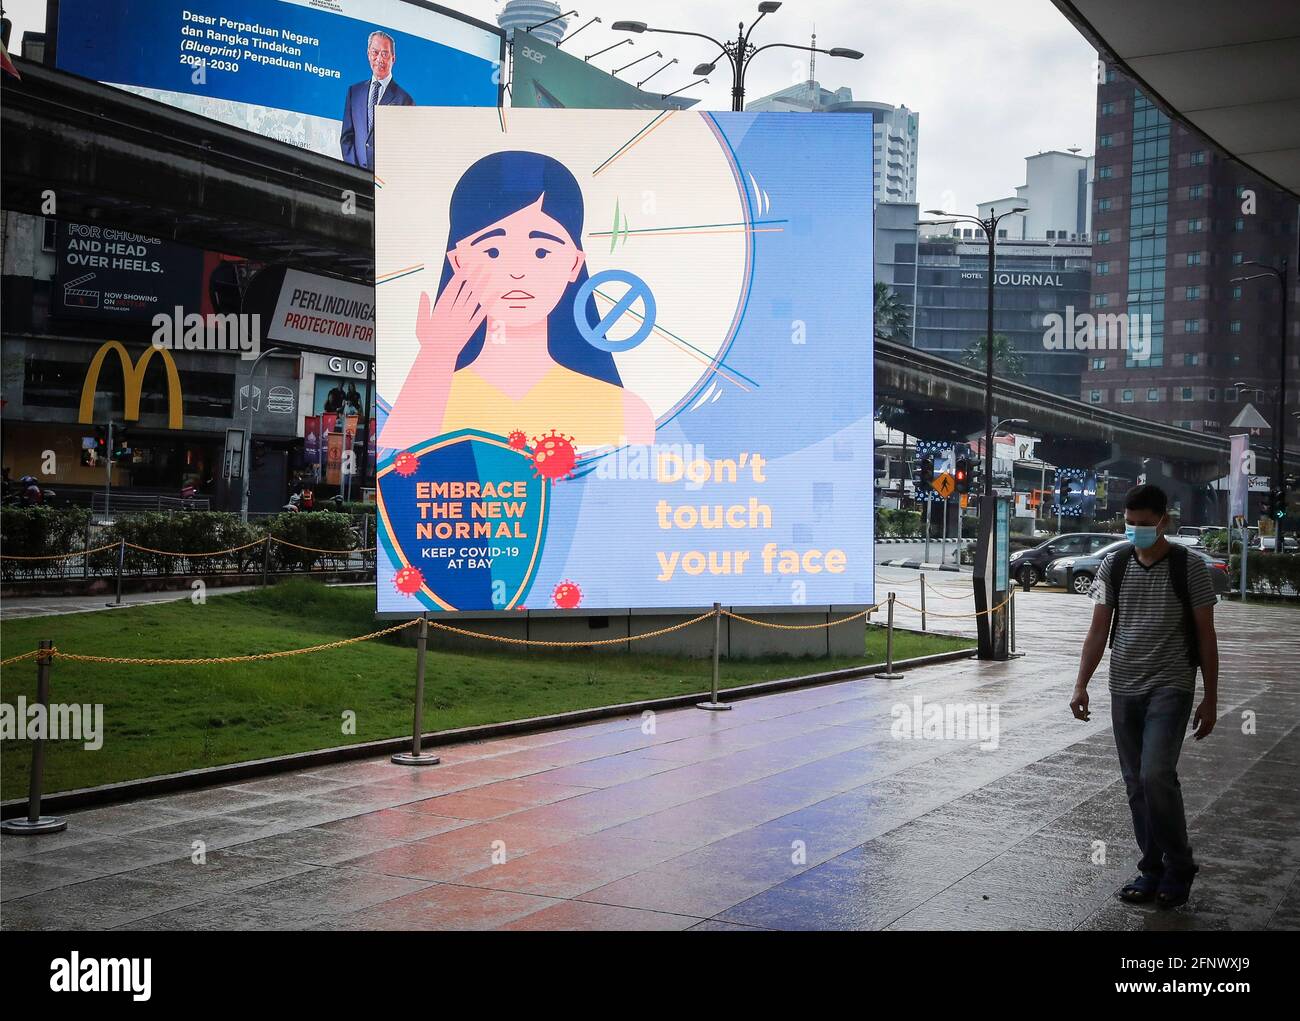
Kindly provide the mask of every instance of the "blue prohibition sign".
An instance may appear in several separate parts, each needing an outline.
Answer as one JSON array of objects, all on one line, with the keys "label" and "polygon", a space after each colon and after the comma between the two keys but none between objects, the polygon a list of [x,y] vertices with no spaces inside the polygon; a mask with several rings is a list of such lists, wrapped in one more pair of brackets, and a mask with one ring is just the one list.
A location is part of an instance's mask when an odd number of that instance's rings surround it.
[{"label": "blue prohibition sign", "polygon": [[[656,304],[649,286],[636,275],[624,270],[604,270],[593,275],[580,287],[573,306],[576,327],[587,342],[599,350],[614,353],[631,350],[648,338],[654,326],[656,314]],[[613,308],[593,327],[586,317],[587,302],[598,287],[612,281],[622,282],[628,286],[622,298],[616,301]],[[642,320],[637,330],[626,339],[612,340],[607,336],[610,331],[639,298],[644,306]]]}]

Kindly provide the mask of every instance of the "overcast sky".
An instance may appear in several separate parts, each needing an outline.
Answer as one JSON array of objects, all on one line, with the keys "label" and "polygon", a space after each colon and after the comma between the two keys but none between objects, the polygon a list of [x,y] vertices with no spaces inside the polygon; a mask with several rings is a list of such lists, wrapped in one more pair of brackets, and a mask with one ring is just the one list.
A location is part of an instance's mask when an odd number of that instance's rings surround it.
[{"label": "overcast sky", "polygon": [[[1023,157],[1042,151],[1080,146],[1087,155],[1094,150],[1095,52],[1048,0],[789,0],[757,29],[753,42],[806,42],[815,25],[820,47],[847,46],[867,54],[860,62],[819,56],[815,73],[824,88],[851,87],[854,97],[907,106],[920,114],[918,198],[923,209],[937,206],[972,213],[977,202],[1003,197],[1024,181]],[[624,38],[608,28],[617,19],[644,20],[653,26],[703,32],[721,39],[755,11],[758,0],[570,0],[580,13],[569,31],[597,16],[601,18],[564,47],[582,57]],[[656,49],[681,61],[654,80],[668,92],[692,80],[689,70],[717,53],[707,41],[646,34],[592,62],[609,71]],[[806,54],[772,49],[755,59],[747,79],[747,99],[755,99],[807,78]],[[4,8],[14,23],[13,48],[18,51],[22,30],[43,30],[45,0],[4,0]],[[707,109],[730,109],[730,80],[720,69],[693,92]],[[444,5],[493,23],[501,0],[442,0]]]}]

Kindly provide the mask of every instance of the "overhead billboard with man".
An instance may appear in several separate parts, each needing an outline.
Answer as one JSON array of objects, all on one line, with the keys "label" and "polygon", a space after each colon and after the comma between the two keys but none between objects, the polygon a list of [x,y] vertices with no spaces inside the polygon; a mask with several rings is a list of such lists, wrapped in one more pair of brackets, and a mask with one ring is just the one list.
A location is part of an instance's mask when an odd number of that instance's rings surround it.
[{"label": "overhead billboard with man", "polygon": [[380,410],[378,607],[381,612],[697,607],[717,602],[749,606],[862,605],[872,601],[873,396],[871,119],[781,114],[541,110],[504,111],[402,108],[381,111],[376,175],[376,365]]},{"label": "overhead billboard with man", "polygon": [[371,170],[373,166],[373,110],[394,105],[449,106],[497,106],[501,100],[504,36],[501,30],[450,10],[417,0],[55,0],[50,3],[56,67]]}]

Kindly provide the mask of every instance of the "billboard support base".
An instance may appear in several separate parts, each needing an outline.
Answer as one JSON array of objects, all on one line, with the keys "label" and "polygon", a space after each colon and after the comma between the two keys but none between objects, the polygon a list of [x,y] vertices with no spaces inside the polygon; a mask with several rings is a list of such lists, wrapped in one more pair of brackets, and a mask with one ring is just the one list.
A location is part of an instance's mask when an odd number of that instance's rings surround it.
[{"label": "billboard support base", "polygon": [[410,766],[418,766],[437,765],[440,761],[439,757],[428,753],[416,752],[403,752],[392,754],[391,760],[394,764]]}]

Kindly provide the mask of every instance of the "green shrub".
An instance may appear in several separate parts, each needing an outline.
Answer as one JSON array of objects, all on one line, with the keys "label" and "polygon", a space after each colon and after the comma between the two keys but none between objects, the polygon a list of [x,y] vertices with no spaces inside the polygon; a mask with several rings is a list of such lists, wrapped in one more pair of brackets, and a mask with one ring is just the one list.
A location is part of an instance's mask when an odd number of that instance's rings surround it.
[{"label": "green shrub", "polygon": [[358,547],[358,536],[353,531],[352,518],[347,514],[330,511],[313,511],[281,514],[265,520],[271,535],[294,545],[276,542],[272,547],[271,564],[274,570],[311,570],[320,567],[328,569],[346,566],[347,556],[316,552],[320,550],[345,551]]},{"label": "green shrub", "polygon": [[[0,510],[0,547],[5,555],[31,557],[66,553],[84,548],[86,531],[90,517],[89,510],[82,508],[55,508],[44,506],[28,507],[5,507]],[[2,560],[3,578],[8,579],[44,570],[52,561],[36,561]]]},{"label": "green shrub", "polygon": [[920,534],[922,529],[922,515],[920,511],[887,508],[879,508],[876,512],[876,534],[878,538],[911,536]]},{"label": "green shrub", "polygon": [[[1292,595],[1300,592],[1300,554],[1280,554],[1251,551],[1247,563],[1247,584],[1249,591],[1274,594],[1281,594],[1284,586],[1290,586]],[[1240,555],[1233,555],[1231,559],[1233,580],[1237,581],[1240,576]]]}]

